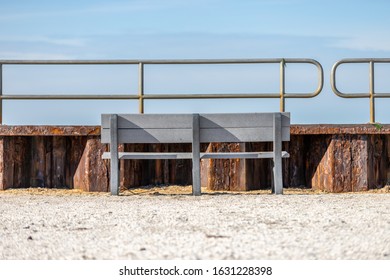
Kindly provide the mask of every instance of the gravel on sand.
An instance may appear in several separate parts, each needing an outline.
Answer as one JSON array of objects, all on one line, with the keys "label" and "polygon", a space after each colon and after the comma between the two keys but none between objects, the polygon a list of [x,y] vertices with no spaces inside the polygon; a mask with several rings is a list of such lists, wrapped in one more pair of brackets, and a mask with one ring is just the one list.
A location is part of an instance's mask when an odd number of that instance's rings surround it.
[{"label": "gravel on sand", "polygon": [[26,192],[14,193],[5,191],[0,193],[0,259],[198,259],[385,259],[390,260],[390,193],[328,194],[294,194],[280,195],[256,194],[248,195],[226,194],[207,194],[200,196],[160,194],[113,196],[106,194],[88,194],[78,193],[71,195],[60,193],[45,193],[38,195]]}]

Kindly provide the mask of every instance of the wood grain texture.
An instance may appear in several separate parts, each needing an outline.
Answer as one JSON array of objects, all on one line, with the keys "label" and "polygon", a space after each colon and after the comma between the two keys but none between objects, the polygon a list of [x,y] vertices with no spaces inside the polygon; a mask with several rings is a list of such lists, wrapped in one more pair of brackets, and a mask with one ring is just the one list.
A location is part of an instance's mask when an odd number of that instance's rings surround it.
[{"label": "wood grain texture", "polygon": [[[352,126],[334,125],[303,126],[293,125],[291,130],[292,134],[290,143],[283,143],[283,150],[289,151],[291,157],[283,160],[284,186],[289,187],[310,187],[331,192],[348,190],[356,191],[377,188],[390,182],[390,136],[386,127],[381,130],[383,134],[371,125],[356,125]],[[34,157],[43,146],[44,164],[41,165],[44,185],[52,188],[52,178],[55,168],[53,164],[53,136],[49,133],[56,133],[55,128],[35,127],[19,127],[15,130],[7,126],[7,135],[0,136],[0,189],[30,187],[37,170]],[[77,188],[89,191],[109,191],[109,162],[100,158],[108,150],[106,144],[101,144],[99,135],[82,135],[83,131],[78,131],[78,127],[67,127],[69,136],[65,136],[66,154],[65,159],[65,187],[70,188]],[[207,159],[201,161],[202,185],[221,190],[234,190],[271,189],[271,168],[269,159]],[[121,188],[126,188],[158,183],[166,184],[189,185],[192,179],[191,163],[188,159],[162,160],[160,166],[156,165],[154,160],[127,160],[121,162]],[[242,152],[272,151],[272,143],[249,142],[244,144],[234,143],[225,143],[201,144],[201,152]],[[125,144],[123,150],[129,152],[151,152],[158,151],[191,153],[191,144]],[[348,167],[351,175],[350,179],[335,174],[335,170],[341,170]],[[343,157],[353,156],[349,163],[350,167],[345,163],[336,163],[335,155]],[[30,136],[19,135],[33,130]],[[33,140],[34,137],[43,137],[42,140]],[[347,151],[338,151],[334,149],[347,149]],[[347,186],[346,182],[350,182],[351,186]],[[340,143],[335,145],[332,141]]]},{"label": "wood grain texture", "polygon": [[80,150],[78,144],[84,145],[81,157],[78,162],[73,176],[72,176],[75,189],[80,189],[85,191],[96,192],[109,192],[109,164],[108,160],[104,160],[101,158],[103,153],[107,151],[108,147],[100,142],[100,137],[89,136],[80,143],[73,145],[74,149]]}]

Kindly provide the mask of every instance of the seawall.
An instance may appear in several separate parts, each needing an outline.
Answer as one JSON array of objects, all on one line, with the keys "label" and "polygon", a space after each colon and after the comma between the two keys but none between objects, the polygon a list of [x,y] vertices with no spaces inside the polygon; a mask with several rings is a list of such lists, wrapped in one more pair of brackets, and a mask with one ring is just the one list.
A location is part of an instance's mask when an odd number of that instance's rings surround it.
[{"label": "seawall", "polygon": [[[290,153],[290,158],[283,160],[283,179],[285,187],[310,188],[332,192],[362,191],[375,188],[382,187],[390,182],[390,125],[376,126],[369,124],[360,125],[291,125],[291,141],[284,144],[284,149]],[[61,188],[74,188],[89,191],[109,191],[109,161],[101,159],[101,154],[109,148],[100,143],[100,126],[10,126],[2,125],[0,129],[0,189],[34,187]],[[202,185],[214,190],[247,190],[271,188],[271,161],[266,159],[254,160],[235,160],[202,160]],[[173,184],[186,185],[191,184],[191,162],[187,160],[155,160],[151,161],[128,160],[120,162],[121,188],[154,184]],[[201,150],[218,151],[251,151],[272,149],[271,143],[241,143],[215,144],[202,144]],[[190,151],[190,145],[167,144],[155,145],[140,144],[130,145],[120,145],[119,149],[129,151]]]}]

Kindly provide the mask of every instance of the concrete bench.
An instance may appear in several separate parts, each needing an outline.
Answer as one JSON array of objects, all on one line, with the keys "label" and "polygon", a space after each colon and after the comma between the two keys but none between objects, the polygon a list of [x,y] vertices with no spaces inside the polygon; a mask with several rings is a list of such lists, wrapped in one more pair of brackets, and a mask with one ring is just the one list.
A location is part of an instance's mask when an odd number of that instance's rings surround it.
[{"label": "concrete bench", "polygon": [[[111,160],[110,190],[112,194],[119,195],[119,159],[192,159],[192,176],[193,184],[192,189],[193,195],[201,195],[200,159],[230,159],[234,158],[251,159],[269,158],[273,160],[273,193],[278,194],[283,194],[282,169],[282,158],[290,157],[288,153],[282,150],[282,141],[290,141],[290,113],[244,113],[240,114],[102,114],[101,141],[110,145],[110,152],[104,152],[102,158]],[[273,151],[259,152],[200,153],[200,143],[209,143],[211,142],[273,142]],[[118,152],[118,145],[123,143],[192,143],[192,152],[153,152]]]}]

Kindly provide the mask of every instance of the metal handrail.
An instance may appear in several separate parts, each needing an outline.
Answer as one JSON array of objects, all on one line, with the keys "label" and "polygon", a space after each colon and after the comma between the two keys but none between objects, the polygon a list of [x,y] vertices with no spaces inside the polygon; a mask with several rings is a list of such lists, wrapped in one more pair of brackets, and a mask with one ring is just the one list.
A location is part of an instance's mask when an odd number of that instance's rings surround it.
[{"label": "metal handrail", "polygon": [[[323,87],[323,69],[321,64],[317,61],[313,59],[302,59],[304,58],[292,59],[277,58],[273,59],[225,59],[167,60],[0,60],[0,125],[2,122],[2,100],[46,100],[65,99],[69,100],[88,99],[137,99],[139,102],[139,113],[144,113],[144,99],[211,99],[252,98],[280,98],[280,111],[285,112],[285,98],[311,98],[317,96],[321,91]],[[280,64],[280,90],[276,93],[264,93],[216,94],[144,94],[144,65],[162,64],[166,65],[183,64]],[[40,94],[12,95],[3,95],[2,81],[3,65],[108,65],[138,65],[138,93],[125,95],[109,94],[96,95],[74,94],[44,95]],[[312,64],[316,66],[318,74],[318,87],[313,93],[286,93],[285,88],[285,68],[288,63],[301,64]]]},{"label": "metal handrail", "polygon": [[[370,98],[370,123],[375,123],[375,98],[390,98],[390,93],[375,93],[375,80],[374,63],[390,63],[390,58],[358,58],[356,59],[343,59],[336,62],[333,66],[331,72],[331,81],[330,79],[332,89],[334,93],[340,97],[345,98]],[[337,67],[343,64],[355,64],[358,63],[369,63],[369,93],[351,93],[349,94],[340,92],[337,88],[336,83],[336,73]]]}]

